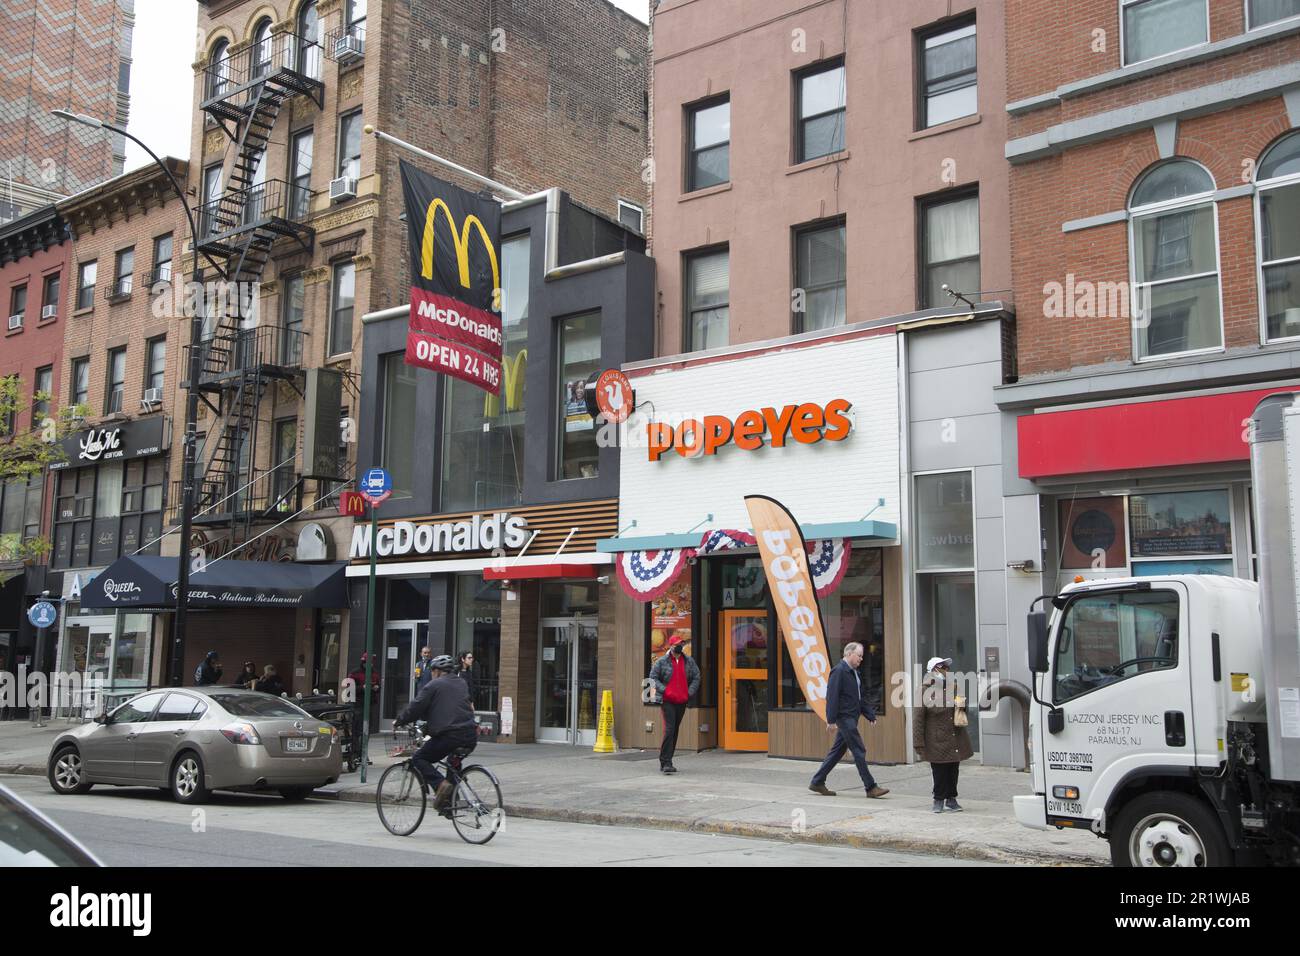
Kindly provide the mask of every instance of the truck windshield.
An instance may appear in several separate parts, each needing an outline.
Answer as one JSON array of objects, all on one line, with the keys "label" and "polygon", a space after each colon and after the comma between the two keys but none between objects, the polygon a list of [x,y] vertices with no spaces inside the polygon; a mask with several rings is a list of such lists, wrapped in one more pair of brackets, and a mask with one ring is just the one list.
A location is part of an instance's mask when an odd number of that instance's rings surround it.
[{"label": "truck windshield", "polygon": [[1177,666],[1179,606],[1178,595],[1172,591],[1106,591],[1077,598],[1067,606],[1057,638],[1054,673],[1054,702],[1058,704],[1102,687],[1157,669]]}]

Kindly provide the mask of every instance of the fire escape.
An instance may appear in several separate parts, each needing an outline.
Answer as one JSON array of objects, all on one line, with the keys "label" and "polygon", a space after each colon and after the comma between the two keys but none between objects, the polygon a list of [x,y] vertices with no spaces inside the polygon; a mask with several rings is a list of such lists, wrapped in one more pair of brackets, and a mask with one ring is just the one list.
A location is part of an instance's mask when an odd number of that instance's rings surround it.
[{"label": "fire escape", "polygon": [[[310,212],[310,192],[263,176],[266,147],[283,104],[304,95],[323,108],[320,45],[284,32],[215,61],[206,68],[201,109],[223,129],[234,145],[235,156],[229,177],[219,197],[205,196],[198,217],[198,257],[206,256],[222,266],[224,278],[213,271],[204,278],[226,280],[219,295],[206,295],[202,338],[187,348],[186,368],[190,368],[188,349],[198,348],[200,398],[217,416],[207,432],[202,458],[196,466],[195,526],[241,528],[247,542],[254,522],[286,516],[301,507],[302,477],[285,483],[275,461],[268,470],[256,469],[259,410],[265,392],[273,382],[287,382],[303,395],[303,331],[258,316],[258,287],[274,244],[285,241],[310,251],[315,233],[305,222]],[[171,500],[180,502],[179,487]]]}]

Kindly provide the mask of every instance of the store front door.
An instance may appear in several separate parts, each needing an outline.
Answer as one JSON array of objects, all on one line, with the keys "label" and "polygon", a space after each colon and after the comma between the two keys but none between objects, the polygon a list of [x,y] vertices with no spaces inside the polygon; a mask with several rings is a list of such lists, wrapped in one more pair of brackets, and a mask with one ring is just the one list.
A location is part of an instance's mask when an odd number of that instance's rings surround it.
[{"label": "store front door", "polygon": [[752,610],[725,610],[720,612],[722,641],[719,649],[721,686],[722,718],[720,722],[720,746],[728,750],[765,752],[768,748],[768,657],[770,641],[767,612]]},{"label": "store front door", "polygon": [[415,683],[414,666],[422,647],[427,644],[429,626],[427,621],[397,621],[386,624],[383,657],[383,675],[381,681],[381,730],[390,731],[397,716],[415,696]]},{"label": "store front door", "polygon": [[579,618],[547,618],[542,620],[538,672],[537,737],[539,741],[594,746],[596,738],[598,702],[597,697],[597,626],[594,620]]}]

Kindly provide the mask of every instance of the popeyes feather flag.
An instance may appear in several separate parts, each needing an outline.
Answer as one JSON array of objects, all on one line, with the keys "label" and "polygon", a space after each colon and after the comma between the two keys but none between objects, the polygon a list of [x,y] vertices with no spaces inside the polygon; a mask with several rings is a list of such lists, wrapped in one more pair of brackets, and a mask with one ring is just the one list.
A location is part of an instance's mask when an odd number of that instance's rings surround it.
[{"label": "popeyes feather flag", "polygon": [[745,501],[760,552],[766,577],[789,652],[805,697],[811,707],[824,723],[826,715],[827,680],[831,668],[820,609],[809,569],[807,548],[802,533],[790,512],[774,499],[759,495],[748,495]]},{"label": "popeyes feather flag", "polygon": [[500,206],[492,198],[479,196],[429,175],[403,161],[400,165],[408,232],[412,286],[405,363],[449,375],[474,384],[493,395],[501,394],[503,333],[500,313]]}]

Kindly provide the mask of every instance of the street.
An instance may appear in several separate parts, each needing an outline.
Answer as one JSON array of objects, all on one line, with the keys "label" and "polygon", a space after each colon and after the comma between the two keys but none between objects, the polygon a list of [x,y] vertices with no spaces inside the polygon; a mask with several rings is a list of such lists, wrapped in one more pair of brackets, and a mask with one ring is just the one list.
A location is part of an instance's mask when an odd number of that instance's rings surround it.
[{"label": "street", "polygon": [[372,804],[314,799],[293,805],[277,797],[219,793],[203,808],[182,807],[152,789],[100,787],[83,796],[57,797],[41,777],[4,775],[0,781],[68,830],[110,866],[422,866],[870,866],[874,867],[991,865],[934,856],[801,844],[685,832],[527,820],[508,820],[504,831],[485,847],[465,845],[447,822],[429,813],[412,838],[397,838],[384,831]]}]

